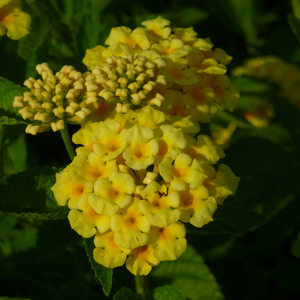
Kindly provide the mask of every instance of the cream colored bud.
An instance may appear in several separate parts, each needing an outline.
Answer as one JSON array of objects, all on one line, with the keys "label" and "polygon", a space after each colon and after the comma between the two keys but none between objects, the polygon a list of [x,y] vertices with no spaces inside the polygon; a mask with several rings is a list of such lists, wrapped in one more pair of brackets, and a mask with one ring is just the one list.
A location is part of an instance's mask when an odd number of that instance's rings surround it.
[{"label": "cream colored bud", "polygon": [[108,80],[106,83],[110,88],[113,92],[114,91],[119,87],[119,84],[116,82],[111,80]]},{"label": "cream colored bud", "polygon": [[134,82],[129,85],[128,86],[128,87],[132,92],[135,91],[140,88],[140,85],[136,82]]},{"label": "cream colored bud", "polygon": [[138,94],[141,100],[146,98],[146,96],[144,92],[145,91],[142,91],[138,92]]},{"label": "cream colored bud", "polygon": [[62,84],[60,83],[58,83],[55,88],[55,94],[59,94],[63,91]]},{"label": "cream colored bud", "polygon": [[144,73],[142,73],[138,75],[136,79],[137,82],[141,83],[145,81],[147,77],[148,76]]},{"label": "cream colored bud", "polygon": [[154,71],[153,69],[147,69],[145,73],[149,76],[152,77],[154,77],[155,76]]},{"label": "cream colored bud", "polygon": [[53,103],[49,102],[45,102],[40,106],[46,110],[50,110],[49,111],[52,109],[53,105]]},{"label": "cream colored bud", "polygon": [[69,115],[74,115],[75,114],[75,110],[72,106],[68,106],[66,109],[66,113],[71,114]]},{"label": "cream colored bud", "polygon": [[86,103],[89,104],[93,103],[97,103],[98,100],[96,96],[91,96],[93,97],[89,97],[86,99]]},{"label": "cream colored bud", "polygon": [[34,125],[30,124],[26,127],[25,132],[28,134],[36,135],[38,132],[39,127],[38,125]]},{"label": "cream colored bud", "polygon": [[137,94],[131,94],[132,102],[134,104],[138,105],[141,101],[140,96]]},{"label": "cream colored bud", "polygon": [[158,75],[156,81],[157,85],[158,84],[166,85],[166,81],[165,76],[161,75]]},{"label": "cream colored bud", "polygon": [[147,171],[146,176],[143,181],[144,184],[148,184],[153,181],[155,181],[158,175],[158,173],[152,172],[148,172]]},{"label": "cream colored bud", "polygon": [[142,189],[143,191],[145,187],[142,185],[137,185],[134,192],[135,195],[141,195]]},{"label": "cream colored bud", "polygon": [[22,84],[25,86],[30,89],[32,89],[33,85],[33,84],[30,80],[26,79],[28,80],[24,80],[26,81]]},{"label": "cream colored bud", "polygon": [[41,106],[40,102],[37,101],[37,100],[33,100],[28,103],[33,109],[40,108]]},{"label": "cream colored bud", "polygon": [[155,68],[155,64],[149,61],[147,62],[146,62],[145,66],[149,69],[154,69]]},{"label": "cream colored bud", "polygon": [[64,121],[63,120],[59,120],[56,124],[57,124],[57,129],[60,130],[64,129]]},{"label": "cream colored bud", "polygon": [[41,94],[44,99],[51,99],[52,95],[48,92],[47,91],[43,91]]},{"label": "cream colored bud", "polygon": [[39,118],[39,120],[43,122],[43,123],[47,123],[50,122],[51,118],[51,116],[47,113],[42,113]]},{"label": "cream colored bud", "polygon": [[68,86],[72,84],[72,80],[66,77],[61,80],[61,84],[65,86]]}]

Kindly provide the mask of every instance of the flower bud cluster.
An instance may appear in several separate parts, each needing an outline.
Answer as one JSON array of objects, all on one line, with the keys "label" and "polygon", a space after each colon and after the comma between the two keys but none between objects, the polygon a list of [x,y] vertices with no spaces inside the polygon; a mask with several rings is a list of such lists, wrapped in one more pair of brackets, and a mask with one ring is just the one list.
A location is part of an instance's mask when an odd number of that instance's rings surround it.
[{"label": "flower bud cluster", "polygon": [[36,69],[43,78],[37,80],[31,77],[23,83],[30,91],[24,93],[23,96],[15,96],[13,106],[20,108],[19,112],[25,120],[27,119],[31,120],[33,124],[29,124],[26,129],[26,132],[35,135],[50,128],[54,131],[63,129],[65,121],[72,123],[81,123],[91,111],[87,108],[89,104],[86,93],[89,87],[90,71],[83,74],[77,71],[71,66],[65,66],[58,72],[54,75],[47,63],[37,65]]},{"label": "flower bud cluster", "polygon": [[188,134],[179,126],[170,125],[165,114],[150,105],[136,110],[129,109],[127,113],[113,111],[105,121],[94,123],[85,123],[79,131],[73,135],[73,142],[83,146],[76,148],[77,155],[71,164],[57,175],[57,181],[52,190],[59,205],[68,205],[70,209],[68,217],[72,228],[85,238],[94,237],[95,248],[94,259],[100,264],[108,268],[118,267],[126,263],[127,270],[136,275],[147,275],[159,262],[177,259],[186,249],[186,232],[184,223],[190,223],[199,228],[210,222],[218,204],[221,205],[226,197],[235,193],[239,180],[227,166],[222,163],[216,171],[214,166],[224,155],[222,148],[205,135],[199,135],[197,139]]},{"label": "flower bud cluster", "polygon": [[[202,39],[197,37],[197,33],[191,28],[170,28],[168,20],[159,17],[155,19],[142,22],[143,27],[132,30],[124,26],[112,29],[105,43],[109,47],[98,46],[86,52],[83,62],[90,70],[101,70],[111,63],[114,56],[120,63],[125,56],[130,55],[135,58],[140,56],[145,57],[153,63],[159,59],[159,65],[156,69],[158,76],[165,76],[159,83],[166,80],[166,84],[157,84],[158,82],[153,80],[156,84],[146,84],[147,88],[143,90],[141,94],[134,92],[131,103],[138,104],[144,99],[144,94],[155,100],[151,104],[156,104],[168,117],[171,123],[178,122],[192,122],[195,127],[198,122],[209,122],[217,113],[220,108],[232,111],[239,105],[239,94],[237,89],[225,74],[227,70],[226,66],[232,59],[226,52],[219,48],[212,50],[213,45],[209,39]],[[124,99],[128,99],[129,95],[126,91],[122,92],[121,82],[118,87],[114,82],[99,95],[107,101],[111,98],[114,102],[124,95]],[[121,80],[126,86],[128,77],[124,76],[125,69],[120,70]],[[160,63],[163,59],[164,64]],[[115,94],[118,89],[118,95]]]}]

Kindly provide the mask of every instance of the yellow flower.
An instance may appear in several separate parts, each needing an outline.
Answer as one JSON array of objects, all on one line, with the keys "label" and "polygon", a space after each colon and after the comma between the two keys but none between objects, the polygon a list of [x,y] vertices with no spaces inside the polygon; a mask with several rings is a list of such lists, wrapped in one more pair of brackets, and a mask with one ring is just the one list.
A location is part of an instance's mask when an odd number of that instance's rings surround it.
[{"label": "yellow flower", "polygon": [[164,157],[169,157],[173,159],[174,160],[180,152],[180,150],[185,148],[186,144],[186,140],[184,136],[183,132],[181,128],[177,128],[171,125],[163,125],[159,126],[155,131],[155,133],[156,139],[159,145],[159,150],[156,157],[157,158],[155,164],[158,164],[157,165],[161,162]]},{"label": "yellow flower", "polygon": [[165,157],[159,166],[159,172],[163,178],[166,182],[170,182],[170,188],[178,191],[182,191],[188,189],[189,187],[193,189],[200,187],[203,183],[207,176],[204,171],[199,162],[195,159],[192,159],[188,154],[182,153],[177,156],[173,166],[173,159]]},{"label": "yellow flower", "polygon": [[79,178],[79,181],[74,181],[69,172],[68,168],[66,168],[60,173],[56,173],[56,183],[51,188],[52,191],[59,205],[64,206],[68,200],[68,205],[70,209],[76,209],[78,208],[77,204],[79,200],[83,195],[88,194],[92,192],[92,188],[84,185],[84,178]]},{"label": "yellow flower", "polygon": [[77,233],[85,238],[88,238],[93,236],[98,232],[102,233],[108,231],[110,228],[110,218],[107,216],[101,216],[96,213],[91,207],[88,202],[88,195],[83,196],[78,202],[78,209],[80,210],[75,209],[71,209],[68,215],[68,217],[71,226]]},{"label": "yellow flower", "polygon": [[166,195],[160,193],[161,187],[159,183],[153,181],[140,193],[143,198],[140,202],[140,208],[142,212],[148,219],[152,225],[160,227],[165,227],[179,220],[181,212],[178,208],[180,201],[179,196],[177,192],[172,192]]},{"label": "yellow flower", "polygon": [[141,211],[139,205],[140,200],[135,197],[130,205],[120,210],[118,214],[113,215],[111,218],[111,230],[115,233],[114,238],[114,243],[119,246],[128,249],[133,249],[142,246],[146,245],[148,238],[147,233],[150,229],[150,223]]},{"label": "yellow flower", "polygon": [[184,44],[181,40],[177,39],[172,39],[171,41],[167,40],[164,40],[159,43],[156,43],[152,45],[151,50],[155,51],[156,52],[160,55],[165,56],[176,58],[180,58],[185,56],[192,50],[190,46],[184,45]]},{"label": "yellow flower", "polygon": [[185,137],[188,143],[187,147],[183,150],[183,152],[189,155],[194,159],[198,159],[200,161],[205,161],[209,163],[210,164],[215,164],[220,158],[224,158],[225,156],[224,152],[222,148],[222,147],[212,140],[209,136],[205,135],[198,135],[197,140],[191,137],[187,136]]},{"label": "yellow flower", "polygon": [[222,163],[219,167],[218,172],[213,176],[209,176],[204,183],[204,185],[208,188],[210,195],[214,197],[219,205],[223,204],[224,200],[230,195],[234,195],[236,191],[240,178],[235,176],[234,174],[229,167],[223,164]]},{"label": "yellow flower", "polygon": [[179,192],[180,198],[180,205],[181,215],[180,220],[184,222],[189,222],[196,227],[200,228],[208,223],[213,220],[212,216],[217,208],[217,203],[214,197],[209,197],[209,192],[204,185],[196,189],[192,189],[185,191]]},{"label": "yellow flower", "polygon": [[112,28],[109,37],[106,39],[105,44],[110,46],[113,50],[117,49],[119,43],[123,43],[131,47],[131,48],[136,49],[146,50],[150,48],[150,42],[145,34],[139,31],[132,31],[130,28],[123,26],[120,27]]},{"label": "yellow flower", "polygon": [[99,154],[104,153],[106,154],[101,158],[105,161],[109,160],[114,159],[123,152],[126,147],[126,143],[123,138],[125,131],[121,131],[121,133],[119,133],[120,124],[114,120],[105,120],[104,122],[100,122],[98,126],[91,135],[91,140],[98,143],[94,145],[94,151]]},{"label": "yellow flower", "polygon": [[68,167],[68,169],[73,179],[74,177],[80,178],[84,177],[86,186],[94,187],[94,184],[98,178],[109,178],[112,172],[118,170],[117,164],[116,160],[107,161],[103,161],[103,156],[98,156],[94,151],[88,155],[87,159],[85,156],[81,155],[76,156],[73,161]]},{"label": "yellow flower", "polygon": [[154,247],[156,249],[153,253],[154,257],[161,261],[166,261],[175,260],[181,255],[185,252],[187,246],[187,242],[185,238],[186,233],[185,226],[181,222],[177,222],[163,228],[156,227],[152,227],[148,234],[148,244]]},{"label": "yellow flower", "polygon": [[154,248],[147,245],[145,245],[136,248],[132,250],[129,257],[127,258],[126,263],[126,268],[133,274],[139,276],[144,276],[149,274],[152,269],[152,267],[157,266],[160,262],[158,259],[153,256]]},{"label": "yellow flower", "polygon": [[146,106],[140,109],[134,111],[134,118],[136,118],[138,124],[142,126],[151,128],[152,129],[156,127],[159,124],[164,122],[166,117],[164,113],[156,109],[149,105]]},{"label": "yellow flower", "polygon": [[101,178],[96,181],[94,187],[94,193],[89,195],[89,202],[91,206],[98,214],[112,216],[118,212],[122,208],[126,207],[132,200],[131,194],[135,191],[135,184],[133,178],[128,174],[114,171],[110,174],[109,179],[105,178]]},{"label": "yellow flower", "polygon": [[154,164],[155,156],[158,152],[159,148],[158,142],[154,139],[154,132],[148,127],[143,127],[139,125],[135,125],[127,130],[128,129],[123,130],[125,131],[123,138],[124,141],[128,143],[128,145],[123,154],[125,160],[127,165],[131,168],[135,170],[139,170],[147,168],[149,165]]},{"label": "yellow flower", "polygon": [[81,128],[74,134],[73,133],[72,139],[73,143],[83,145],[83,147],[77,147],[76,150],[76,154],[79,155],[81,154],[87,157],[90,152],[94,151],[92,147],[94,143],[91,139],[91,135],[94,130],[99,126],[99,123],[94,122],[96,123],[86,123],[82,124]]},{"label": "yellow flower", "polygon": [[25,12],[23,12],[21,7],[19,3],[21,1],[2,1],[0,4],[0,36],[4,36],[7,30],[7,36],[12,39],[16,40],[20,39],[29,34],[29,32],[31,17]]},{"label": "yellow flower", "polygon": [[107,268],[113,268],[121,266],[124,264],[127,257],[131,251],[118,246],[114,242],[114,233],[111,231],[103,233],[99,233],[95,236],[94,243],[96,247],[93,252],[93,256],[95,261]]},{"label": "yellow flower", "polygon": [[170,25],[170,21],[162,18],[159,15],[156,19],[144,21],[144,22],[140,23],[146,28],[140,28],[146,33],[150,40],[154,41],[158,41],[162,39],[166,39],[168,38],[170,34],[172,29],[169,27],[165,27],[169,25]]},{"label": "yellow flower", "polygon": [[165,58],[166,66],[163,70],[162,74],[164,75],[167,81],[167,82],[171,82],[175,83],[179,85],[189,85],[194,84],[198,82],[198,78],[194,70],[188,68],[186,59],[179,58]]}]

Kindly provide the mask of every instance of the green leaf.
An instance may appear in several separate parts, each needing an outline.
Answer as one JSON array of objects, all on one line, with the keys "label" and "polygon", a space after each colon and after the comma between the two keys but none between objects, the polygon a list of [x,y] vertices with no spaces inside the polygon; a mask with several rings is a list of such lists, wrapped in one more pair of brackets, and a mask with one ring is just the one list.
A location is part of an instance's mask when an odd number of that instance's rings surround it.
[{"label": "green leaf", "polygon": [[182,292],[178,290],[174,287],[172,286],[167,285],[156,288],[153,292],[153,298],[156,300],[185,300],[186,298]]},{"label": "green leaf", "polygon": [[265,223],[266,219],[258,213],[252,210],[247,206],[239,202],[232,197],[224,201],[223,205],[219,206],[214,215],[213,216],[214,221],[210,222],[202,228],[199,229],[187,224],[187,232],[195,234],[227,234],[242,235],[254,227],[260,226]]},{"label": "green leaf", "polygon": [[88,239],[84,239],[85,247],[88,258],[91,264],[91,266],[95,273],[95,275],[99,280],[102,286],[102,288],[106,296],[108,296],[111,290],[112,286],[112,282],[113,270],[105,267],[99,264],[94,260],[93,255],[93,251],[95,248],[93,240],[94,240],[94,237]]},{"label": "green leaf", "polygon": [[293,11],[294,14],[297,19],[300,19],[300,4],[299,0],[291,0],[292,7]]},{"label": "green leaf", "polygon": [[143,299],[142,296],[139,295],[135,293],[128,288],[126,287],[124,287],[121,289],[114,295],[113,300],[141,300]]},{"label": "green leaf", "polygon": [[23,122],[24,121],[18,113],[19,109],[13,107],[13,101],[15,96],[19,96],[26,92],[26,89],[7,80],[7,79],[0,77],[0,115],[5,115],[9,117],[9,118],[13,118],[19,121],[19,122]]},{"label": "green leaf", "polygon": [[213,1],[207,0],[207,3],[212,11],[213,11],[220,20],[232,29],[240,33],[244,33],[246,40],[250,43],[256,42],[257,26],[258,12],[257,8],[256,1],[252,0],[246,0],[242,1],[238,0],[215,0]]},{"label": "green leaf", "polygon": [[31,300],[28,298],[17,298],[19,297],[15,298],[4,297],[0,297],[0,300]]},{"label": "green leaf", "polygon": [[293,14],[289,14],[288,17],[288,22],[291,28],[291,29],[298,40],[299,42],[300,40],[300,20],[297,19]]},{"label": "green leaf", "polygon": [[150,275],[160,280],[171,279],[171,285],[175,287],[183,293],[188,299],[195,300],[217,300],[224,299],[219,286],[208,268],[205,264],[203,260],[192,247],[188,246],[186,252],[175,261],[167,262],[163,262],[154,269]]},{"label": "green leaf", "polygon": [[10,127],[2,126],[3,134],[2,140],[0,144],[2,149],[1,150],[1,172],[3,172],[3,175],[8,175],[15,174],[19,172],[24,171],[26,167],[27,153],[27,147],[25,138],[25,134],[23,126],[18,126]]},{"label": "green leaf", "polygon": [[62,207],[58,205],[50,188],[55,184],[55,174],[60,171],[56,168],[46,167],[38,167],[40,168],[35,168],[6,177],[0,180],[0,187],[1,191],[0,198],[0,211],[25,218],[29,217],[41,219],[54,219],[65,218],[69,210],[67,207]]},{"label": "green leaf", "polygon": [[241,94],[245,94],[253,96],[258,96],[262,97],[264,96],[268,96],[273,93],[274,95],[277,91],[277,85],[266,81],[261,79],[253,78],[255,77],[243,76],[231,76],[230,78],[233,84],[235,84],[239,89],[241,93]]},{"label": "green leaf", "polygon": [[37,236],[37,229],[30,223],[26,223],[22,224],[22,222],[18,222],[18,219],[13,217],[7,216],[0,216],[0,257],[7,257],[13,254],[33,248],[36,244]]},{"label": "green leaf", "polygon": [[43,47],[45,43],[47,37],[52,27],[47,17],[47,13],[41,18],[33,19],[31,23],[31,29],[30,33],[19,41],[18,46],[18,55],[24,59],[27,63],[26,78],[31,77],[35,77],[37,73],[36,68],[37,63],[43,63],[47,58],[47,51]]},{"label": "green leaf", "polygon": [[300,232],[299,232],[297,237],[296,238],[292,243],[291,249],[291,253],[298,258],[300,258]]},{"label": "green leaf", "polygon": [[10,118],[6,116],[2,116],[1,118],[0,116],[0,125],[5,125],[12,126],[20,124],[25,124],[27,125],[28,123],[24,121],[20,121],[14,118]]}]

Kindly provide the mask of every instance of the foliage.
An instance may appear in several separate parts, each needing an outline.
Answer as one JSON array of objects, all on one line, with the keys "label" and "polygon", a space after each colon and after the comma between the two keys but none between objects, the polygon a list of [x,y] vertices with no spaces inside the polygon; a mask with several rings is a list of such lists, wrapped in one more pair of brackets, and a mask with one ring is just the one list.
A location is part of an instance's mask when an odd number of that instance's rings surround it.
[{"label": "foliage", "polygon": [[[193,27],[201,38],[210,37],[213,43],[227,52],[233,59],[230,68],[235,68],[251,57],[275,56],[297,67],[300,62],[300,10],[299,1],[212,0],[202,1],[148,1],[94,0],[80,1],[70,0],[56,1],[37,0],[32,3],[22,2],[22,9],[31,15],[31,29],[29,34],[18,41],[12,40],[5,36],[0,37],[0,213],[0,300],[9,299],[132,299],[194,299],[297,299],[299,294],[300,264],[300,200],[300,108],[279,94],[280,85],[264,78],[230,75],[231,80],[240,89],[242,105],[233,113],[221,111],[210,124],[202,124],[200,133],[213,136],[215,132],[234,124],[234,130],[226,144],[224,163],[228,165],[241,180],[235,196],[227,198],[214,215],[214,221],[200,229],[187,225],[187,238],[189,245],[186,252],[175,261],[160,263],[148,276],[148,290],[142,295],[136,292],[134,279],[125,268],[107,269],[93,261],[93,240],[80,238],[70,227],[67,221],[68,208],[58,206],[50,189],[55,182],[55,174],[63,169],[70,162],[59,133],[45,132],[34,137],[24,134],[28,122],[23,120],[12,105],[14,97],[28,90],[21,86],[28,77],[37,75],[35,66],[46,61],[53,70],[58,71],[64,65],[72,65],[78,70],[84,73],[86,69],[82,62],[86,50],[104,44],[111,27],[121,26],[138,27],[142,21],[155,18],[159,15],[171,21],[174,27]],[[253,108],[252,97],[270,100],[275,114],[267,127],[256,127],[245,119],[245,113]],[[71,134],[77,131],[78,125],[69,129]]]}]

